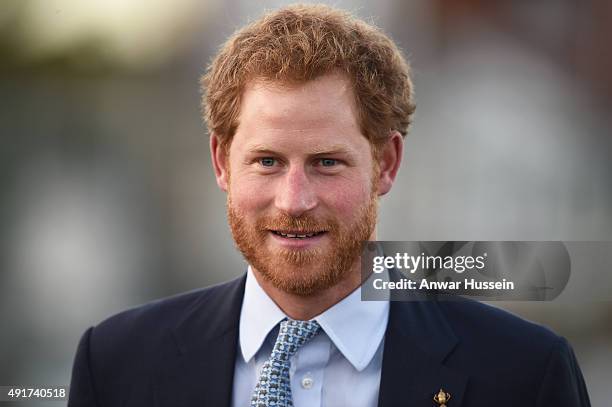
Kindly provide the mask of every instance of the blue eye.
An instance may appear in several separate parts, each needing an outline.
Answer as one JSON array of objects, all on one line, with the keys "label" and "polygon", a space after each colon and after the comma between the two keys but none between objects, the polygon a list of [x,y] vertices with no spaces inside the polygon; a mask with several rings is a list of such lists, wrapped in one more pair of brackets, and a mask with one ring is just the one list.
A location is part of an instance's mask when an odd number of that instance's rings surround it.
[{"label": "blue eye", "polygon": [[325,159],[321,159],[321,165],[324,167],[331,167],[336,165],[338,161],[336,159],[332,159],[324,158]]},{"label": "blue eye", "polygon": [[274,166],[276,160],[273,158],[267,157],[259,159],[259,163],[264,167],[270,167]]}]

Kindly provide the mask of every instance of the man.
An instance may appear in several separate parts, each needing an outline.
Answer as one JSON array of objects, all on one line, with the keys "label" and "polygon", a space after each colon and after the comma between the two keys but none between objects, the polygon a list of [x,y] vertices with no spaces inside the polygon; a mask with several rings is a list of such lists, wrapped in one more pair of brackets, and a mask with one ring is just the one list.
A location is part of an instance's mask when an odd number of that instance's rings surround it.
[{"label": "man", "polygon": [[340,11],[323,6],[291,6],[269,14],[237,32],[222,48],[203,79],[205,115],[210,132],[211,156],[218,186],[227,193],[228,220],[236,244],[250,265],[246,275],[228,283],[151,303],[116,315],[85,332],[76,353],[69,406],[433,406],[589,406],[582,376],[568,342],[548,330],[476,302],[416,302],[360,301],[360,254],[362,242],[376,239],[377,200],[392,188],[401,162],[403,142],[414,108],[408,65],[392,41],[375,28]]}]

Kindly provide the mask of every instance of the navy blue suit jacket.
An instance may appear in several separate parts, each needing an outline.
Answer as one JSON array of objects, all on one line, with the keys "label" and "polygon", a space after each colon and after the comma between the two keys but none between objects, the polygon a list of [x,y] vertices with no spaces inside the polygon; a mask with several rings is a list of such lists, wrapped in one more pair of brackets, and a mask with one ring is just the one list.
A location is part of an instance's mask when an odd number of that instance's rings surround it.
[{"label": "navy blue suit jacket", "polygon": [[[452,396],[447,407],[582,407],[590,405],[584,381],[572,349],[565,339],[538,325],[525,321],[506,312],[474,301],[449,301],[392,302],[385,339],[379,399],[379,406],[434,407],[433,395],[441,388]],[[237,349],[239,318],[245,282],[245,276],[230,282],[154,302],[116,315],[87,330],[80,341],[74,363],[68,406],[126,407],[131,406],[165,407],[230,406],[234,366]]]}]

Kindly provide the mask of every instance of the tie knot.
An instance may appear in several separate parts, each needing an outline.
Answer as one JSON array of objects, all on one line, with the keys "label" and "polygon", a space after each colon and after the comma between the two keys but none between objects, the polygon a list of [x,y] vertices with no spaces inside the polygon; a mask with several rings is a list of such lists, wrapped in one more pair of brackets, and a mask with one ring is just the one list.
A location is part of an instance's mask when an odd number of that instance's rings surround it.
[{"label": "tie knot", "polygon": [[319,324],[315,321],[285,320],[281,322],[279,332],[272,354],[272,358],[281,361],[287,361],[298,351],[300,347],[317,334],[320,328]]}]

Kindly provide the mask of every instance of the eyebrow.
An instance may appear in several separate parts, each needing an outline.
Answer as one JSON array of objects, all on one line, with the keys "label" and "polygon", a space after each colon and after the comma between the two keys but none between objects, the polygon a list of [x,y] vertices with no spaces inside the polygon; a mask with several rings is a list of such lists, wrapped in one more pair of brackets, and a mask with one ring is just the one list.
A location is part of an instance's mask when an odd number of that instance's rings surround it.
[{"label": "eyebrow", "polygon": [[[321,148],[317,148],[309,152],[309,156],[333,155],[340,154],[353,155],[353,151],[341,145],[332,145],[332,146]],[[265,145],[255,145],[248,148],[246,152],[253,154],[261,154],[282,155],[281,153],[272,149]]]}]

